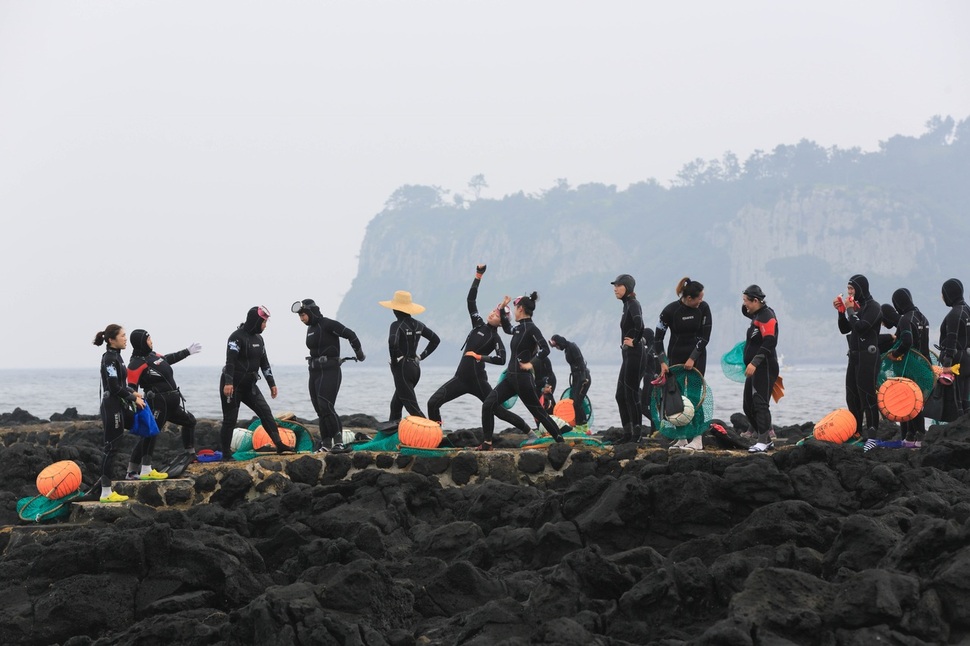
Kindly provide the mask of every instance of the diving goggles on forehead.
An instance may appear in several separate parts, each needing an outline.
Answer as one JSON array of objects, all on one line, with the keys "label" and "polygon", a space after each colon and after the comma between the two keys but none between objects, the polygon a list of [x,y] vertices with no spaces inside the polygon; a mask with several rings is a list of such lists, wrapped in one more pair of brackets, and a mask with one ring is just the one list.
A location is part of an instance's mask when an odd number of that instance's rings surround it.
[{"label": "diving goggles on forehead", "polygon": [[265,306],[257,306],[257,313],[260,318],[267,320],[270,318],[270,311]]},{"label": "diving goggles on forehead", "polygon": [[291,306],[291,312],[296,313],[300,313],[300,311],[304,309],[304,306],[302,301],[295,301]]}]

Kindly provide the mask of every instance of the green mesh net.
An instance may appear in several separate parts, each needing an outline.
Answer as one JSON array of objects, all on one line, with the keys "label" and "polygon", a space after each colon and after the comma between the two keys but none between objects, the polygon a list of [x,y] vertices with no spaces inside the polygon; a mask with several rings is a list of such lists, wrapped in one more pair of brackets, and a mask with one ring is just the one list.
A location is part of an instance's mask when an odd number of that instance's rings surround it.
[{"label": "green mesh net", "polygon": [[[299,453],[309,453],[313,451],[314,445],[313,439],[308,430],[300,424],[291,420],[282,420],[274,417],[279,427],[288,429],[294,432],[296,443],[295,451]],[[252,440],[252,433],[244,435],[232,457],[239,462],[252,459],[261,455],[265,455],[268,451],[258,451],[253,449]],[[256,418],[248,427],[248,431],[254,431],[261,426],[261,422]]]},{"label": "green mesh net", "polygon": [[888,379],[898,377],[904,377],[912,380],[918,385],[924,397],[928,397],[933,387],[935,378],[930,361],[920,353],[910,349],[898,360],[893,360],[888,357],[895,350],[895,346],[890,351],[883,355],[877,378],[877,387],[882,385]]},{"label": "green mesh net", "polygon": [[677,427],[662,416],[662,405],[663,387],[655,387],[652,394],[650,412],[655,428],[665,437],[672,440],[683,439],[690,440],[706,431],[714,414],[714,395],[699,371],[693,368],[688,370],[681,364],[669,367],[667,379],[676,379],[681,392],[694,406],[694,413],[689,423]]},{"label": "green mesh net", "polygon": [[50,499],[43,495],[19,499],[17,505],[18,516],[24,521],[33,522],[42,522],[55,520],[65,517],[70,513],[71,501],[79,498],[86,493],[79,490],[58,499]]},{"label": "green mesh net", "polygon": [[378,433],[372,440],[365,442],[355,442],[349,446],[355,451],[393,452],[398,452],[400,446],[399,435],[396,430],[392,433]]},{"label": "green mesh net", "polygon": [[[591,402],[588,396],[584,396],[583,406],[587,419],[587,428],[593,428],[593,412]],[[571,399],[571,388],[567,387],[562,393],[560,397],[560,401],[564,399]]]},{"label": "green mesh net", "polygon": [[[603,442],[580,431],[570,431],[562,435],[566,442],[573,445],[580,444],[603,447]],[[555,440],[547,433],[543,433],[536,439],[532,440],[528,440],[520,444],[520,448],[527,448],[545,446],[555,443]],[[559,419],[554,417],[554,420]]]},{"label": "green mesh net", "polygon": [[721,366],[723,374],[730,380],[739,383],[744,383],[746,379],[745,374],[746,365],[743,358],[745,340],[737,344],[730,350],[721,357]]}]

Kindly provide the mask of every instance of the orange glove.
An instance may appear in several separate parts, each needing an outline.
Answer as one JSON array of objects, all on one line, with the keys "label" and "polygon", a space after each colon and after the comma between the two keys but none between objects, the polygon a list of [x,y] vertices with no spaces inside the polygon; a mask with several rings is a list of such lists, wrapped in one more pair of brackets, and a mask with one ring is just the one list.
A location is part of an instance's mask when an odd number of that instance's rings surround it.
[{"label": "orange glove", "polygon": [[845,303],[841,294],[836,297],[834,301],[835,306],[839,313],[845,313],[846,309]]},{"label": "orange glove", "polygon": [[476,361],[480,361],[482,359],[482,355],[479,354],[471,351],[465,352],[465,356],[473,357]]}]

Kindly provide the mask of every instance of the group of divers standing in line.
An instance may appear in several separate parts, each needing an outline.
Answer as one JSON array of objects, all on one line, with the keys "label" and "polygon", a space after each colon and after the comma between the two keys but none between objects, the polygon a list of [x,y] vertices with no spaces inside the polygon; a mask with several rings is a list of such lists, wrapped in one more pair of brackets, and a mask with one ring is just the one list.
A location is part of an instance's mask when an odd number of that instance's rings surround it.
[{"label": "group of divers standing in line", "polygon": [[[389,420],[400,420],[403,412],[441,422],[441,406],[467,393],[482,400],[483,443],[476,450],[491,451],[495,416],[534,438],[533,427],[502,404],[515,395],[557,443],[572,428],[559,426],[550,416],[554,380],[550,383],[549,345],[563,351],[570,370],[569,381],[577,431],[588,429],[584,400],[592,380],[579,345],[555,334],[547,341],[533,319],[539,294],[532,292],[514,299],[507,296],[483,318],[477,307],[477,293],[487,265],[478,265],[466,300],[471,323],[455,375],[430,397],[426,417],[414,392],[420,377],[420,362],[437,349],[440,337],[413,316],[425,310],[405,291],[396,291],[392,299],[378,303],[394,312],[388,338],[389,362],[394,384]],[[676,283],[677,299],[662,309],[656,329],[646,326],[631,274],[620,274],[612,282],[615,297],[621,301],[621,364],[615,393],[623,432],[613,443],[638,442],[645,435],[643,418],[650,405],[652,388],[664,383],[671,365],[705,374],[713,319],[701,283],[686,277]],[[112,462],[125,429],[131,429],[135,412],[148,404],[160,428],[168,421],[181,426],[184,451],[194,455],[195,417],[187,411],[171,365],[202,350],[198,343],[165,356],[155,351],[150,334],[141,328],[131,331],[132,357],[127,366],[120,354],[129,344],[125,329],[112,323],[94,336],[94,345],[107,345],[101,361],[101,414],[105,440],[101,479],[101,502],[124,502],[127,497],[112,490]],[[846,404],[856,420],[859,435],[870,444],[880,419],[875,387],[879,367],[881,325],[897,328],[889,346],[898,357],[912,348],[929,357],[928,323],[905,288],[895,290],[891,305],[879,305],[870,295],[867,277],[857,273],[847,282],[848,299],[840,295],[834,300],[840,333],[847,336]],[[282,442],[277,423],[257,384],[262,371],[273,399],[279,394],[261,335],[270,317],[269,309],[256,305],[228,339],[226,362],[220,376],[220,397],[223,415],[220,438],[223,460],[231,460],[231,442],[241,403],[252,409],[280,454],[292,450]],[[779,372],[777,348],[778,321],[761,288],[754,283],[743,290],[741,313],[751,321],[745,336],[743,410],[751,425],[752,453],[771,451],[773,433],[769,403]],[[296,301],[290,308],[307,327],[308,392],[318,418],[322,451],[340,441],[342,428],[334,406],[341,382],[340,338],[349,341],[358,362],[366,358],[354,331],[323,315],[313,299]],[[970,345],[970,310],[963,298],[963,284],[956,278],[943,283],[942,298],[950,309],[940,329],[940,365],[957,390],[961,414],[969,409],[970,369],[958,372]],[[141,437],[131,454],[125,479],[162,480],[168,475],[151,468],[155,437]],[[505,365],[507,353],[498,328],[511,336],[504,378],[492,389],[483,364]],[[922,416],[904,424],[905,440],[917,443],[924,432]],[[702,450],[700,434],[690,440],[676,440],[671,449]],[[418,352],[422,337],[426,346]]]}]

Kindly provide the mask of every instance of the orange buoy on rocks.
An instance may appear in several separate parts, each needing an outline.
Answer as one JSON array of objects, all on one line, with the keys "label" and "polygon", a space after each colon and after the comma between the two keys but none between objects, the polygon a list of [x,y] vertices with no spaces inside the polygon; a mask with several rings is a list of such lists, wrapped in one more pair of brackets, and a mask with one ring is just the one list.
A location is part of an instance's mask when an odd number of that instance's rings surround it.
[{"label": "orange buoy on rocks", "polygon": [[[275,445],[262,425],[259,425],[253,433],[252,440],[253,450],[257,451],[266,450],[276,450]],[[281,426],[278,429],[282,443],[290,450],[295,450],[296,444],[296,434],[291,429]]]},{"label": "orange buoy on rocks", "polygon": [[62,498],[78,490],[82,481],[80,468],[74,461],[64,460],[52,464],[42,470],[37,476],[36,485],[39,492],[49,499],[53,500]]},{"label": "orange buoy on rocks", "polygon": [[841,444],[845,442],[855,434],[857,430],[857,423],[855,417],[848,409],[841,408],[833,411],[824,417],[815,425],[813,434],[816,439]]},{"label": "orange buoy on rocks", "polygon": [[569,398],[566,398],[559,401],[555,406],[552,415],[561,419],[571,426],[575,426],[575,410],[573,404],[573,400]]},{"label": "orange buoy on rocks", "polygon": [[419,416],[407,416],[398,424],[398,432],[400,444],[407,447],[429,449],[438,448],[443,438],[443,433],[439,423]]},{"label": "orange buoy on rocks", "polygon": [[886,419],[895,422],[905,422],[914,419],[923,408],[924,401],[921,389],[913,380],[903,377],[894,377],[886,380],[880,387],[877,394],[877,398],[879,409]]}]

